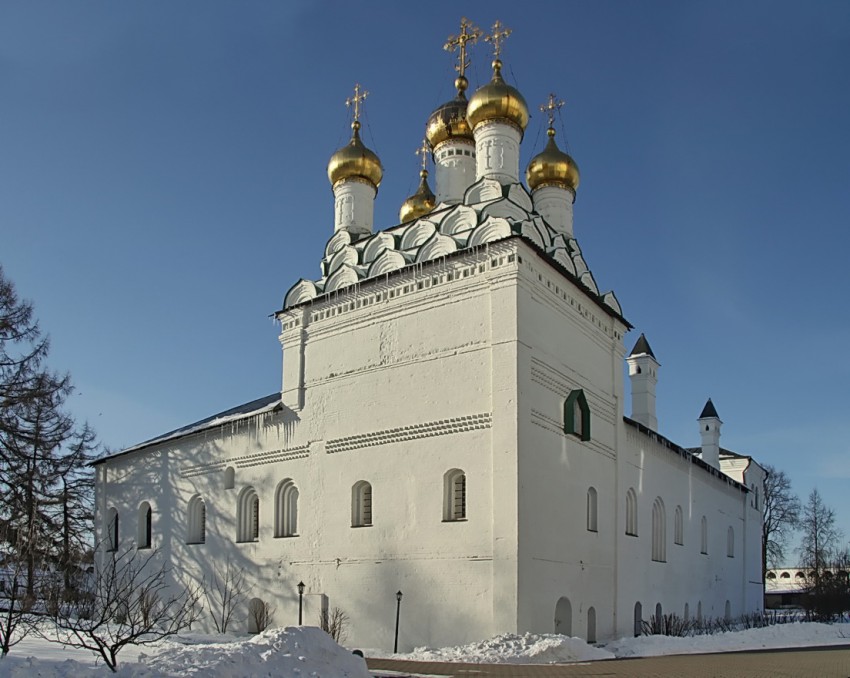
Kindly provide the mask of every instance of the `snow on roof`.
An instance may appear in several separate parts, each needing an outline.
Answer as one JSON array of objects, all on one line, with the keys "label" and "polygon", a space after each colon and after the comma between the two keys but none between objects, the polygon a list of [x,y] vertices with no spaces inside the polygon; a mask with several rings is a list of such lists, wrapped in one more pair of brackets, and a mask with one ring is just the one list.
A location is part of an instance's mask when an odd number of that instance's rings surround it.
[{"label": "snow on roof", "polygon": [[282,406],[280,392],[269,395],[243,404],[213,415],[206,418],[127,448],[117,453],[103,457],[95,461],[93,465],[157,444],[186,436],[211,428],[272,411]]}]

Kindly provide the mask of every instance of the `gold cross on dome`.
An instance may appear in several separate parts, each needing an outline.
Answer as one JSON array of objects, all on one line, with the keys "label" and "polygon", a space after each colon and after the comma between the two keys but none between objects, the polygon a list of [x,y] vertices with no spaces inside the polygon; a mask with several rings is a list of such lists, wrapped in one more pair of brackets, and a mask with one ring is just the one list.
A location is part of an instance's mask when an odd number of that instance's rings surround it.
[{"label": "gold cross on dome", "polygon": [[421,156],[421,170],[427,170],[427,159],[430,154],[430,147],[428,143],[427,139],[423,139],[421,146],[416,149],[415,154]]},{"label": "gold cross on dome", "polygon": [[366,99],[370,92],[363,90],[361,92],[361,87],[359,83],[356,83],[354,89],[354,96],[347,98],[345,102],[347,107],[354,107],[354,120],[355,122],[359,121],[360,113],[360,104]]},{"label": "gold cross on dome", "polygon": [[565,101],[557,99],[555,93],[550,93],[546,104],[540,106],[539,110],[544,113],[547,113],[548,117],[549,127],[551,128],[554,123],[555,112],[565,105]]},{"label": "gold cross on dome", "polygon": [[484,41],[493,44],[493,54],[495,59],[498,59],[500,55],[502,46],[502,41],[512,33],[511,29],[504,28],[501,22],[498,19],[492,26],[493,33],[489,35],[484,36]]},{"label": "gold cross on dome", "polygon": [[444,50],[451,52],[459,49],[458,62],[455,69],[462,78],[465,74],[465,70],[470,64],[468,58],[467,47],[467,43],[474,44],[481,35],[481,30],[474,26],[466,17],[461,18],[461,26],[460,33],[456,36],[450,36],[444,46]]}]

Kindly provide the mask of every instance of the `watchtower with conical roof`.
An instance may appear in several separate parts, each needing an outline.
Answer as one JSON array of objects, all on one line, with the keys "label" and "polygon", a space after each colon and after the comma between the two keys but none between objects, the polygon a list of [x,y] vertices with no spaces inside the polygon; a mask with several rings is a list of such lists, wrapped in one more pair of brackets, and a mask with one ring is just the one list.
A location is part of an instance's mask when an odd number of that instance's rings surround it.
[{"label": "watchtower with conical roof", "polygon": [[656,413],[656,390],[658,369],[660,366],[643,332],[636,343],[627,359],[631,384],[632,413],[631,418],[655,432],[659,429]]},{"label": "watchtower with conical roof", "polygon": [[704,407],[698,419],[701,439],[701,459],[714,468],[720,469],[720,444],[719,444],[722,422],[710,397]]}]

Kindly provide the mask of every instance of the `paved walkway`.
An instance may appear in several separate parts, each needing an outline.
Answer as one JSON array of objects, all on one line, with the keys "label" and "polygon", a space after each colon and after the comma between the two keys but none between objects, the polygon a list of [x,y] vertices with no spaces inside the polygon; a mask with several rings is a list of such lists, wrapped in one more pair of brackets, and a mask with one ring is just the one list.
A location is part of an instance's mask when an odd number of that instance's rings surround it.
[{"label": "paved walkway", "polygon": [[[402,676],[408,675],[449,676],[455,678],[567,678],[583,676],[601,676],[619,678],[829,678],[850,678],[850,645],[818,648],[802,648],[701,655],[684,655],[600,661],[587,663],[552,665],[497,665],[402,661],[386,659],[367,659],[368,666],[378,678],[383,675]],[[382,669],[393,673],[382,674]]]}]

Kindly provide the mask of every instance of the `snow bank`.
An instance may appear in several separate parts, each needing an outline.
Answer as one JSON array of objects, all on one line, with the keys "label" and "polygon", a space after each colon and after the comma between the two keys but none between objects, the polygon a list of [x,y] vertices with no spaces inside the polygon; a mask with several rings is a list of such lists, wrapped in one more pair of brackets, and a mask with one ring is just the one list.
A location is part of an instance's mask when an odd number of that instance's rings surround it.
[{"label": "snow bank", "polygon": [[850,624],[828,624],[808,622],[797,622],[739,631],[689,637],[645,636],[634,638],[625,638],[607,643],[605,647],[619,657],[653,656],[677,654],[695,654],[780,648],[831,645],[850,645]]},{"label": "snow bank", "polygon": [[388,658],[417,661],[488,663],[534,664],[560,663],[609,659],[615,657],[612,653],[589,645],[582,639],[556,634],[535,634],[527,633],[522,635],[510,634],[502,634],[489,639],[460,646],[439,649],[419,648],[408,654],[391,654],[383,655]]},{"label": "snow bank", "polygon": [[[200,676],[207,678],[245,678],[257,676],[280,676],[312,678],[370,678],[365,661],[336,644],[327,633],[316,627],[289,627],[266,631],[250,639],[223,643],[204,643],[187,646],[170,647],[153,657],[140,656],[141,662],[122,664],[120,653],[118,675],[122,678],[170,678]],[[32,658],[23,659],[9,655],[0,665],[0,677],[21,678],[80,678],[88,675],[103,678],[113,675],[102,663],[98,667],[72,660],[59,662]]]}]

